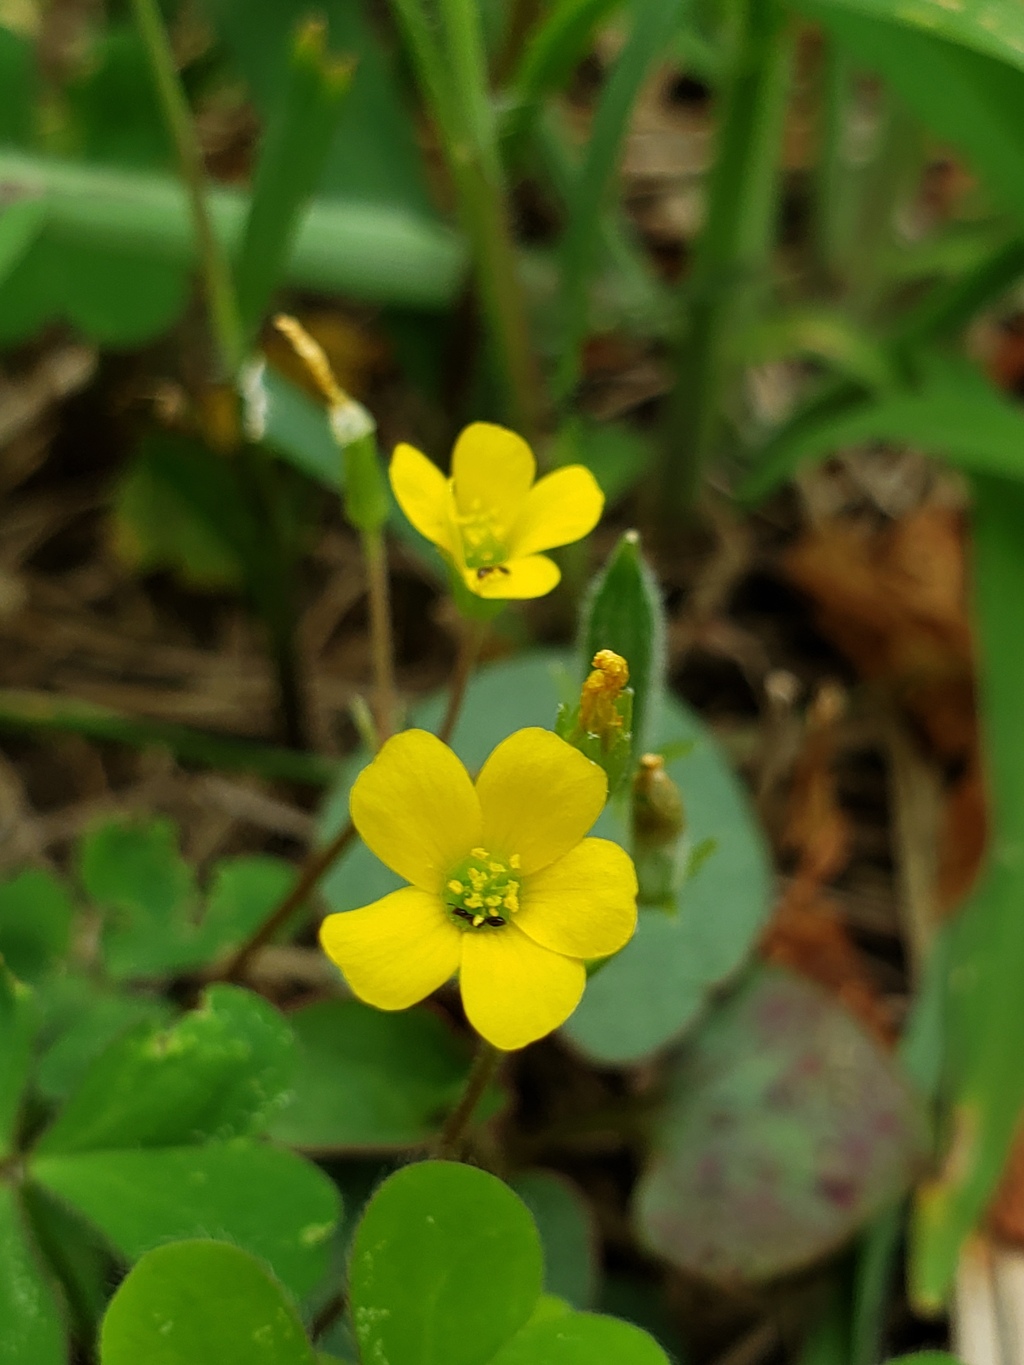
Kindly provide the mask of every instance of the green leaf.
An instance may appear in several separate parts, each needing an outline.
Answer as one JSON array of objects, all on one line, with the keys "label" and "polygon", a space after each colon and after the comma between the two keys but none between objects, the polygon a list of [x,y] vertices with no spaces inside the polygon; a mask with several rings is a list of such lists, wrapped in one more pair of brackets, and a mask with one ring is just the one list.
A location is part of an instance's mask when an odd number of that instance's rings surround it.
[{"label": "green leaf", "polygon": [[642,1237],[652,1249],[680,1268],[717,1280],[756,1281],[795,1271],[833,1250],[906,1190],[924,1157],[924,1125],[920,1106],[899,1066],[842,1007],[809,981],[778,969],[762,968],[709,1016],[671,1076],[668,1107],[655,1137],[653,1158],[636,1192],[636,1210]]},{"label": "green leaf", "polygon": [[242,1139],[202,1146],[85,1152],[72,1155],[40,1155],[30,1163],[30,1177],[84,1215],[129,1263],[167,1241],[203,1236],[229,1241],[266,1261],[293,1295],[302,1296],[316,1285],[325,1268],[330,1237],[339,1215],[339,1199],[333,1183],[314,1166],[281,1149]]},{"label": "green leaf", "polygon": [[0,1348],[4,1365],[67,1365],[68,1349],[60,1313],[51,1287],[37,1261],[36,1253],[29,1243],[15,1192],[9,1185],[0,1183],[0,1320],[3,1332]]},{"label": "green leaf", "polygon": [[464,1045],[436,1015],[422,1008],[389,1015],[354,1000],[326,1000],[304,1007],[288,1016],[298,1044],[299,1060],[287,1105],[270,1126],[273,1137],[290,1145],[317,1152],[420,1146],[432,1137],[462,1091],[470,1061]]},{"label": "green leaf", "polygon": [[968,471],[1024,479],[1024,418],[1019,405],[1008,401],[969,364],[932,354],[920,357],[921,379],[917,386],[831,412],[824,407],[817,419],[794,423],[770,443],[755,474],[744,487],[744,495],[755,499],[809,461],[824,459],[841,448],[874,441],[913,444]]},{"label": "green leaf", "polygon": [[247,370],[243,380],[247,433],[250,439],[269,448],[302,472],[333,492],[339,491],[343,484],[344,456],[332,434],[326,411],[261,359]]},{"label": "green leaf", "polygon": [[[718,848],[678,894],[676,914],[644,910],[632,942],[590,978],[584,998],[563,1031],[573,1045],[601,1064],[631,1063],[647,1056],[684,1033],[714,991],[742,965],[769,913],[772,878],[764,841],[744,793],[711,731],[686,707],[672,699],[664,704],[659,728],[650,735],[650,748],[677,747],[666,768],[683,793],[688,819],[688,837],[682,849],[684,865],[690,850],[714,837]],[[512,731],[525,726],[550,727],[569,680],[566,655],[538,653],[482,668],[473,676],[451,743],[470,771],[478,771],[493,748]],[[403,884],[360,843],[325,878],[322,892],[333,909],[346,910],[370,903]],[[346,771],[348,779],[332,796],[322,818],[326,838],[347,818],[349,785],[368,759],[357,754]],[[409,722],[435,731],[445,708],[446,692],[414,708]],[[609,808],[594,831],[629,846],[624,814]]]},{"label": "green leaf", "polygon": [[635,1326],[617,1319],[588,1313],[571,1313],[533,1322],[522,1329],[492,1359],[489,1365],[592,1365],[599,1361],[604,1365],[669,1365],[668,1358],[652,1337]]},{"label": "green leaf", "polygon": [[102,1365],[244,1365],[314,1365],[315,1358],[293,1304],[259,1262],[236,1247],[210,1240],[178,1242],[146,1253],[120,1285],[105,1316],[100,1339]]},{"label": "green leaf", "polygon": [[80,72],[66,85],[64,93],[71,119],[75,150],[87,160],[148,169],[168,167],[173,164],[173,149],[157,96],[145,47],[133,23],[111,21],[91,35],[91,42]]},{"label": "green leaf", "polygon": [[[882,75],[916,115],[943,139],[962,149],[985,178],[991,191],[1020,218],[1024,213],[1024,148],[1017,133],[1024,115],[1024,55],[1014,43],[991,42],[986,56],[980,44],[973,48],[940,36],[949,26],[902,23],[904,8],[876,2],[872,18],[840,1],[801,0],[800,9],[826,24],[836,39],[859,63]],[[992,4],[963,6],[972,13],[966,24],[977,37],[983,32],[982,8],[997,16],[1005,16],[1011,7],[999,0]],[[916,5],[916,14],[941,12],[941,4],[924,2]],[[1019,10],[1014,26],[1020,28]]]},{"label": "green leaf", "polygon": [[[344,195],[358,202],[393,206],[423,217],[433,212],[412,115],[405,103],[389,61],[362,4],[347,0],[323,0],[314,8],[327,20],[330,49],[355,59],[356,67],[320,182],[323,193]],[[285,55],[289,48],[289,36],[310,11],[306,0],[206,0],[206,6],[240,71],[252,89],[257,106],[267,120],[273,118],[286,83]]]},{"label": "green leaf", "polygon": [[546,97],[560,92],[571,76],[575,67],[588,52],[595,31],[620,4],[622,0],[558,0],[540,18],[526,40],[508,88],[509,107],[501,133],[514,158],[517,149],[528,135]]},{"label": "green leaf", "polygon": [[[232,529],[232,522],[247,522],[234,472],[227,463],[197,443],[162,432],[145,437],[118,480],[114,502],[114,538],[119,554],[139,572],[170,568],[197,587],[237,587],[245,580],[245,567],[240,545],[247,528]],[[210,514],[213,507],[220,508],[220,515]]]},{"label": "green leaf", "polygon": [[596,1233],[591,1209],[578,1189],[565,1177],[547,1170],[531,1170],[518,1175],[510,1184],[529,1209],[538,1227],[544,1251],[545,1290],[578,1309],[590,1307],[594,1303],[597,1287]]},{"label": "green leaf", "polygon": [[46,974],[67,951],[74,909],[64,884],[49,872],[32,868],[24,871],[0,885],[0,954],[14,975],[23,980],[34,982]]},{"label": "green leaf", "polygon": [[648,750],[664,692],[665,646],[664,614],[658,586],[643,557],[637,531],[626,532],[593,583],[581,610],[580,645],[582,679],[589,671],[593,657],[599,649],[611,649],[625,658],[630,669],[630,685],[634,690],[633,712],[634,758]]},{"label": "green leaf", "polygon": [[42,1032],[43,1047],[35,1079],[41,1094],[51,1100],[62,1100],[73,1090],[91,1065],[110,1043],[142,1024],[157,1026],[167,1022],[172,1014],[170,1005],[162,999],[115,989],[83,976],[71,975],[47,979],[38,989],[44,1020]]},{"label": "green leaf", "polygon": [[46,221],[46,206],[40,199],[27,198],[17,200],[0,210],[0,286],[19,264],[35,241],[39,238]]},{"label": "green leaf", "polygon": [[762,364],[771,360],[805,357],[820,361],[860,383],[869,391],[896,388],[898,372],[886,350],[866,330],[841,313],[821,308],[801,308],[758,320],[739,338],[737,349],[746,364]]},{"label": "green leaf", "polygon": [[354,1240],[350,1269],[350,1294],[361,1357],[394,1365],[485,1365],[504,1342],[527,1321],[541,1291],[542,1259],[539,1237],[526,1207],[500,1180],[478,1169],[456,1163],[429,1161],[404,1168],[385,1181],[368,1206]]},{"label": "green leaf", "polygon": [[39,1022],[37,1005],[29,988],[16,981],[0,958],[0,1163],[14,1151],[25,1086],[28,1078],[32,1057],[32,1050]]},{"label": "green leaf", "polygon": [[[973,479],[973,557],[974,619],[978,640],[979,690],[989,796],[989,853],[984,877],[950,927],[951,935],[939,964],[944,984],[941,1153],[934,1176],[920,1187],[912,1230],[909,1282],[912,1299],[934,1311],[946,1299],[956,1274],[963,1245],[982,1218],[1002,1173],[1017,1129],[1024,1095],[1021,1070],[1014,1062],[1024,1041],[1024,1011],[1018,966],[1024,953],[1024,917],[1020,916],[1024,877],[1017,850],[1024,823],[1024,738],[1020,718],[1024,634],[1017,605],[1024,586],[1021,528],[1024,523],[1024,485],[1006,479]],[[928,1053],[919,1035],[912,1055],[919,1066]]]},{"label": "green leaf", "polygon": [[98,1058],[51,1128],[43,1136],[35,1149],[42,1153],[69,1153],[125,1147],[170,1147],[248,1135],[262,1131],[286,1091],[294,1065],[293,1039],[286,1022],[269,1003],[241,988],[223,985],[210,988],[201,1006],[164,1031],[145,1028],[113,1044]]},{"label": "green leaf", "polygon": [[5,93],[0,105],[0,144],[27,146],[33,141],[39,84],[39,72],[34,43],[27,37],[0,23],[0,88]]},{"label": "green leaf", "polygon": [[343,107],[342,101],[351,79],[351,68],[328,56],[322,22],[306,20],[292,38],[287,79],[265,131],[252,184],[252,199],[234,275],[242,323],[249,337],[254,338],[290,255],[302,210],[317,186]]},{"label": "green leaf", "polygon": [[959,47],[968,48],[1024,70],[1024,12],[1015,0],[972,0],[954,6],[939,0],[881,0],[828,0],[829,7],[859,14],[872,21],[884,32],[891,26],[910,29],[945,40]]},{"label": "green leaf", "polygon": [[196,913],[199,896],[193,872],[178,851],[176,831],[170,822],[158,820],[143,824],[111,823],[93,831],[83,842],[80,858],[83,881],[92,900],[105,911],[104,944],[106,965],[111,975],[121,978],[154,976],[210,962],[244,941],[282,899],[294,881],[294,869],[285,861],[265,856],[250,856],[221,862],[216,867],[203,914]]},{"label": "green leaf", "polygon": [[44,1259],[59,1278],[73,1335],[82,1341],[94,1341],[108,1300],[116,1268],[109,1250],[95,1230],[77,1214],[38,1186],[24,1183],[21,1193],[28,1225]]},{"label": "green leaf", "polygon": [[559,253],[562,276],[563,341],[557,387],[562,394],[570,390],[578,378],[580,350],[587,328],[587,288],[596,258],[599,238],[596,225],[617,171],[624,140],[641,87],[653,63],[660,57],[682,19],[687,0],[638,0],[633,6],[632,30],[601,93]]}]

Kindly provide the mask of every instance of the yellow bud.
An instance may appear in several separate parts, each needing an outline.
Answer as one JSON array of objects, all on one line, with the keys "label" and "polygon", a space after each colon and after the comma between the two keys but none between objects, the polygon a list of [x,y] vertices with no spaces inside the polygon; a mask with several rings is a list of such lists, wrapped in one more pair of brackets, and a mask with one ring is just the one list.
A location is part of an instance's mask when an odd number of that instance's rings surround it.
[{"label": "yellow bud", "polygon": [[626,660],[608,648],[597,652],[592,661],[592,671],[582,685],[580,701],[580,723],[584,731],[609,739],[614,732],[622,727],[622,718],[615,704],[628,683],[629,671]]}]

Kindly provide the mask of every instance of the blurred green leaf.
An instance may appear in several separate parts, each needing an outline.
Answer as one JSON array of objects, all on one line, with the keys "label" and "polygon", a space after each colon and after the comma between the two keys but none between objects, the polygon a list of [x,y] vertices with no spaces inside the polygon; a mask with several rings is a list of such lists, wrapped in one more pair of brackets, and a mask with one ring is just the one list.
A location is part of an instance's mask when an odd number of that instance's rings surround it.
[{"label": "blurred green leaf", "polygon": [[965,4],[951,5],[942,0],[827,0],[828,7],[855,13],[875,22],[884,31],[890,25],[910,29],[946,40],[959,47],[968,48],[1024,70],[1024,12],[1015,0],[969,0]]},{"label": "blurred green leaf", "polygon": [[32,1059],[32,1051],[39,1022],[37,1005],[30,989],[14,979],[0,958],[0,1163],[14,1151],[24,1092]]},{"label": "blurred green leaf", "polygon": [[64,884],[52,874],[42,869],[29,868],[0,885],[0,955],[15,976],[24,981],[34,982],[46,974],[67,952],[74,913],[74,908]]},{"label": "blurred green leaf", "polygon": [[61,1315],[48,1280],[39,1266],[34,1248],[30,1245],[16,1194],[10,1185],[0,1183],[0,1320],[3,1332],[2,1348],[5,1365],[67,1365],[68,1351]]},{"label": "blurred green leaf", "polygon": [[511,1180],[511,1187],[527,1206],[537,1225],[544,1252],[545,1290],[578,1310],[591,1307],[596,1298],[598,1273],[594,1219],[588,1204],[576,1186],[566,1178],[551,1171],[536,1169],[523,1172]]},{"label": "blurred green leaf", "polygon": [[0,88],[5,94],[0,103],[0,145],[29,146],[33,140],[39,81],[39,75],[34,45],[29,38],[0,23]]},{"label": "blurred green leaf", "polygon": [[[421,216],[433,215],[412,114],[406,106],[387,53],[378,39],[362,4],[349,0],[321,0],[314,9],[327,20],[330,50],[355,59],[355,71],[320,181],[321,191],[364,202],[399,207]],[[289,36],[310,10],[306,0],[205,0],[205,5],[266,120],[272,120],[284,95]]]},{"label": "blurred green leaf", "polygon": [[[745,794],[711,731],[690,710],[673,699],[665,702],[659,726],[650,736],[652,749],[678,746],[666,767],[682,792],[687,811],[688,835],[681,852],[684,867],[691,850],[713,837],[717,849],[678,894],[675,914],[643,910],[634,940],[590,978],[582,1003],[562,1031],[588,1057],[605,1064],[631,1064],[679,1037],[692,1022],[714,991],[743,964],[770,910],[771,872],[764,841]],[[565,687],[573,688],[566,655],[537,653],[482,668],[473,676],[451,743],[471,772],[477,772],[493,748],[512,731],[525,726],[551,727]],[[333,909],[346,910],[370,903],[403,883],[359,843],[326,876],[321,890]],[[367,759],[357,754],[346,769],[346,780],[330,798],[321,820],[324,837],[339,829],[347,817],[350,784]],[[436,730],[444,711],[447,693],[441,693],[413,709],[409,723]],[[595,827],[596,834],[630,844],[624,813],[609,808]]]},{"label": "blurred green leaf", "polygon": [[91,33],[90,47],[82,68],[67,84],[64,92],[71,118],[71,135],[76,150],[84,159],[142,168],[164,168],[173,164],[173,151],[156,94],[145,48],[133,23],[113,21]]},{"label": "blurred green leaf", "polygon": [[242,323],[250,339],[256,335],[271,298],[283,274],[294,243],[302,209],[315,192],[343,107],[343,99],[351,79],[351,69],[327,54],[323,23],[307,19],[296,31],[291,42],[287,76],[264,133],[251,190],[252,198],[235,269],[235,281]]},{"label": "blurred green leaf", "polygon": [[803,357],[817,360],[863,384],[868,391],[884,391],[897,387],[898,373],[886,349],[854,321],[840,312],[816,308],[805,308],[759,320],[738,339],[737,348],[746,364],[760,364],[770,360]]},{"label": "blurred green leaf", "polygon": [[633,759],[650,749],[650,739],[658,719],[664,693],[665,645],[665,623],[659,588],[642,555],[638,532],[626,532],[593,582],[581,608],[579,636],[581,682],[589,673],[593,656],[601,649],[610,649],[623,656],[629,665],[629,684],[633,691]]},{"label": "blurred green leaf", "polygon": [[208,963],[245,941],[289,890],[296,874],[291,864],[262,854],[221,861],[215,868],[203,910],[193,871],[177,849],[177,832],[169,821],[156,820],[146,823],[113,822],[91,832],[83,841],[80,854],[82,878],[89,896],[105,914],[104,937],[105,964],[110,975],[120,979],[156,976]]},{"label": "blurred green leaf", "polygon": [[14,271],[43,230],[46,220],[46,205],[38,199],[26,198],[17,200],[0,209],[0,285]]},{"label": "blurred green leaf", "polygon": [[262,1131],[286,1092],[294,1067],[294,1044],[288,1025],[274,1007],[249,991],[223,985],[211,987],[198,1008],[164,1031],[144,1028],[112,1044],[95,1062],[54,1123],[37,1144],[38,1153],[68,1153],[124,1147],[170,1147],[250,1135]]},{"label": "blurred green leaf", "polygon": [[104,1319],[100,1343],[102,1365],[237,1365],[314,1365],[315,1358],[292,1302],[258,1261],[236,1247],[211,1240],[182,1241],[147,1252],[120,1285]]},{"label": "blurred green leaf", "polygon": [[792,1272],[831,1251],[907,1189],[925,1155],[922,1109],[900,1068],[842,1007],[808,981],[775,968],[761,968],[729,999],[714,1009],[671,1075],[668,1107],[655,1137],[653,1158],[636,1191],[636,1211],[644,1241],[677,1267],[717,1280],[757,1281]]},{"label": "blurred green leaf", "polygon": [[599,1360],[602,1365],[669,1365],[668,1358],[651,1336],[633,1325],[610,1317],[575,1312],[532,1322],[518,1332],[492,1359],[490,1365],[592,1365]]},{"label": "blurred green leaf", "polygon": [[233,467],[198,443],[164,433],[153,433],[144,438],[119,479],[114,498],[114,541],[120,555],[139,572],[171,568],[189,583],[202,587],[238,587],[246,578],[241,544],[248,531],[248,512],[243,503]]},{"label": "blurred green leaf", "polygon": [[287,1016],[297,1041],[299,1059],[287,1106],[272,1122],[271,1135],[289,1145],[318,1152],[420,1146],[434,1136],[463,1089],[470,1061],[465,1046],[438,1017],[425,1008],[385,1014],[357,1001],[326,1000],[309,1005]]},{"label": "blurred green leaf", "polygon": [[43,1014],[42,1048],[35,1079],[40,1092],[49,1100],[61,1100],[75,1088],[96,1058],[115,1040],[142,1024],[156,1026],[168,1022],[172,1013],[170,1003],[154,996],[131,993],[81,975],[68,975],[46,979],[37,989]]},{"label": "blurred green leaf", "polygon": [[354,1238],[349,1279],[353,1318],[363,1358],[388,1361],[390,1365],[487,1365],[498,1348],[529,1318],[542,1289],[542,1255],[538,1234],[526,1206],[498,1179],[481,1170],[457,1163],[430,1161],[406,1167],[390,1177],[372,1198]]},{"label": "blurred green leaf", "polygon": [[247,432],[250,439],[273,450],[302,472],[333,492],[339,491],[343,483],[344,456],[332,434],[326,411],[266,363],[258,361],[246,372],[243,382]]},{"label": "blurred green leaf", "polygon": [[38,1186],[25,1184],[21,1191],[28,1226],[46,1261],[59,1278],[72,1332],[79,1340],[94,1341],[108,1300],[116,1266],[110,1252],[97,1232],[79,1215]]},{"label": "blurred green leaf", "polygon": [[931,354],[920,358],[920,382],[914,387],[843,407],[835,413],[824,408],[816,420],[801,420],[782,430],[764,451],[758,468],[744,485],[743,494],[755,500],[808,461],[825,458],[845,447],[872,442],[910,443],[945,459],[969,472],[1024,478],[1024,418],[1019,405],[1008,400],[966,362]]},{"label": "blurred green leaf", "polygon": [[509,107],[505,114],[501,135],[513,157],[527,136],[545,98],[561,91],[571,76],[575,67],[588,53],[595,31],[623,1],[621,0],[557,0],[539,19],[525,41],[515,69],[508,83]]},{"label": "blurred green leaf", "polygon": [[622,146],[640,89],[653,63],[661,57],[681,21],[689,0],[636,0],[632,7],[634,21],[628,38],[602,91],[592,124],[579,180],[560,247],[563,340],[557,386],[561,394],[570,391],[578,377],[580,350],[587,328],[587,288],[597,256],[598,234],[596,227],[602,209],[609,196],[622,153]]},{"label": "blurred green leaf", "polygon": [[[1000,0],[983,6],[993,23],[987,48],[963,46],[961,34],[956,41],[946,41],[950,23],[920,23],[924,12],[939,17],[945,7],[927,0],[905,7],[878,0],[871,4],[871,18],[861,11],[870,7],[861,0],[855,7],[842,0],[799,0],[799,9],[822,22],[857,62],[882,75],[918,117],[940,136],[965,152],[986,180],[992,193],[1020,218],[1024,213],[1024,146],[1018,134],[1024,114],[1024,57],[1017,39],[1002,42],[995,34],[1011,35],[1006,21],[1012,9],[1018,12],[1012,27],[1020,29],[1019,9]],[[982,21],[981,6],[963,6],[961,33],[966,29],[979,39],[987,25]],[[904,14],[918,16],[914,28],[903,22]],[[951,18],[957,12],[950,8],[945,15]]]},{"label": "blurred green leaf", "polygon": [[30,1163],[29,1177],[78,1210],[97,1228],[121,1256],[131,1263],[155,1247],[169,1241],[204,1236],[230,1242],[266,1261],[289,1291],[299,1297],[316,1285],[325,1267],[328,1241],[339,1216],[339,1199],[333,1183],[315,1167],[289,1152],[243,1139],[200,1146],[98,1151],[36,1156]]},{"label": "blurred green leaf", "polygon": [[[912,1300],[932,1312],[945,1301],[956,1274],[963,1244],[981,1220],[999,1180],[1020,1122],[1024,1082],[1018,1061],[1024,1041],[1024,998],[1021,993],[1019,964],[1024,957],[1024,872],[1017,852],[1024,823],[1024,732],[1020,724],[1020,700],[1024,669],[1024,632],[1018,607],[1024,584],[1024,484],[1003,479],[976,476],[972,481],[974,622],[977,630],[980,704],[989,800],[989,849],[983,878],[953,922],[939,964],[945,987],[940,1145],[943,1153],[933,1177],[919,1188],[912,1230],[909,1281]],[[929,1051],[918,1038],[914,1054],[919,1065]]]}]

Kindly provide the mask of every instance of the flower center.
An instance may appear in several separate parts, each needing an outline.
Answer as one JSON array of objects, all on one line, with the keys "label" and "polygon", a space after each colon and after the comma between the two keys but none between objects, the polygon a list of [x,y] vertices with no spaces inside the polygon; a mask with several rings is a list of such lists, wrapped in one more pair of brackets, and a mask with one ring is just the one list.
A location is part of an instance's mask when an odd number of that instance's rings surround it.
[{"label": "flower center", "polygon": [[492,510],[485,508],[480,499],[475,499],[468,512],[457,515],[456,520],[462,541],[466,564],[469,569],[490,570],[507,559],[507,546],[504,539],[504,527],[499,524]]},{"label": "flower center", "polygon": [[493,856],[484,848],[478,847],[470,850],[470,855],[451,872],[445,884],[444,897],[446,908],[454,923],[462,929],[504,926],[519,908],[519,856],[514,855],[506,860]]}]

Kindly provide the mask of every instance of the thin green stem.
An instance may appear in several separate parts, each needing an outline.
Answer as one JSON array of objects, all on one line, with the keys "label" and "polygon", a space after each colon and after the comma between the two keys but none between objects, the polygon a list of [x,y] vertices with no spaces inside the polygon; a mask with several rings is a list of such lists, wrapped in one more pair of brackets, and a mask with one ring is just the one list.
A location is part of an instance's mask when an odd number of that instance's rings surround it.
[{"label": "thin green stem", "polygon": [[150,61],[160,103],[174,144],[180,172],[189,199],[209,314],[218,345],[221,365],[233,382],[245,358],[244,333],[228,260],[214,231],[207,206],[204,166],[192,116],[178,73],[173,53],[156,0],[132,0],[133,13]]},{"label": "thin green stem", "polygon": [[688,515],[697,497],[702,474],[720,439],[723,392],[730,365],[730,337],[754,303],[754,290],[763,284],[773,239],[777,203],[780,155],[792,45],[784,9],[775,0],[736,0],[737,32],[731,78],[723,95],[717,160],[711,177],[707,218],[696,247],[694,266],[685,287],[683,338],[678,357],[677,384],[669,410],[656,514],[665,533],[676,533],[680,515]]},{"label": "thin green stem", "polygon": [[464,700],[469,681],[487,633],[487,624],[480,622],[465,623],[450,686],[447,708],[437,734],[443,742],[450,743]]},{"label": "thin green stem", "polygon": [[373,661],[375,684],[375,715],[378,743],[382,743],[394,732],[396,712],[396,695],[392,620],[385,540],[380,530],[363,532],[361,540],[368,581],[371,649]]},{"label": "thin green stem", "polygon": [[437,1139],[433,1152],[437,1158],[453,1160],[458,1159],[463,1150],[468,1132],[479,1103],[488,1087],[495,1077],[504,1058],[505,1054],[481,1038],[460,1099],[448,1117]]}]

